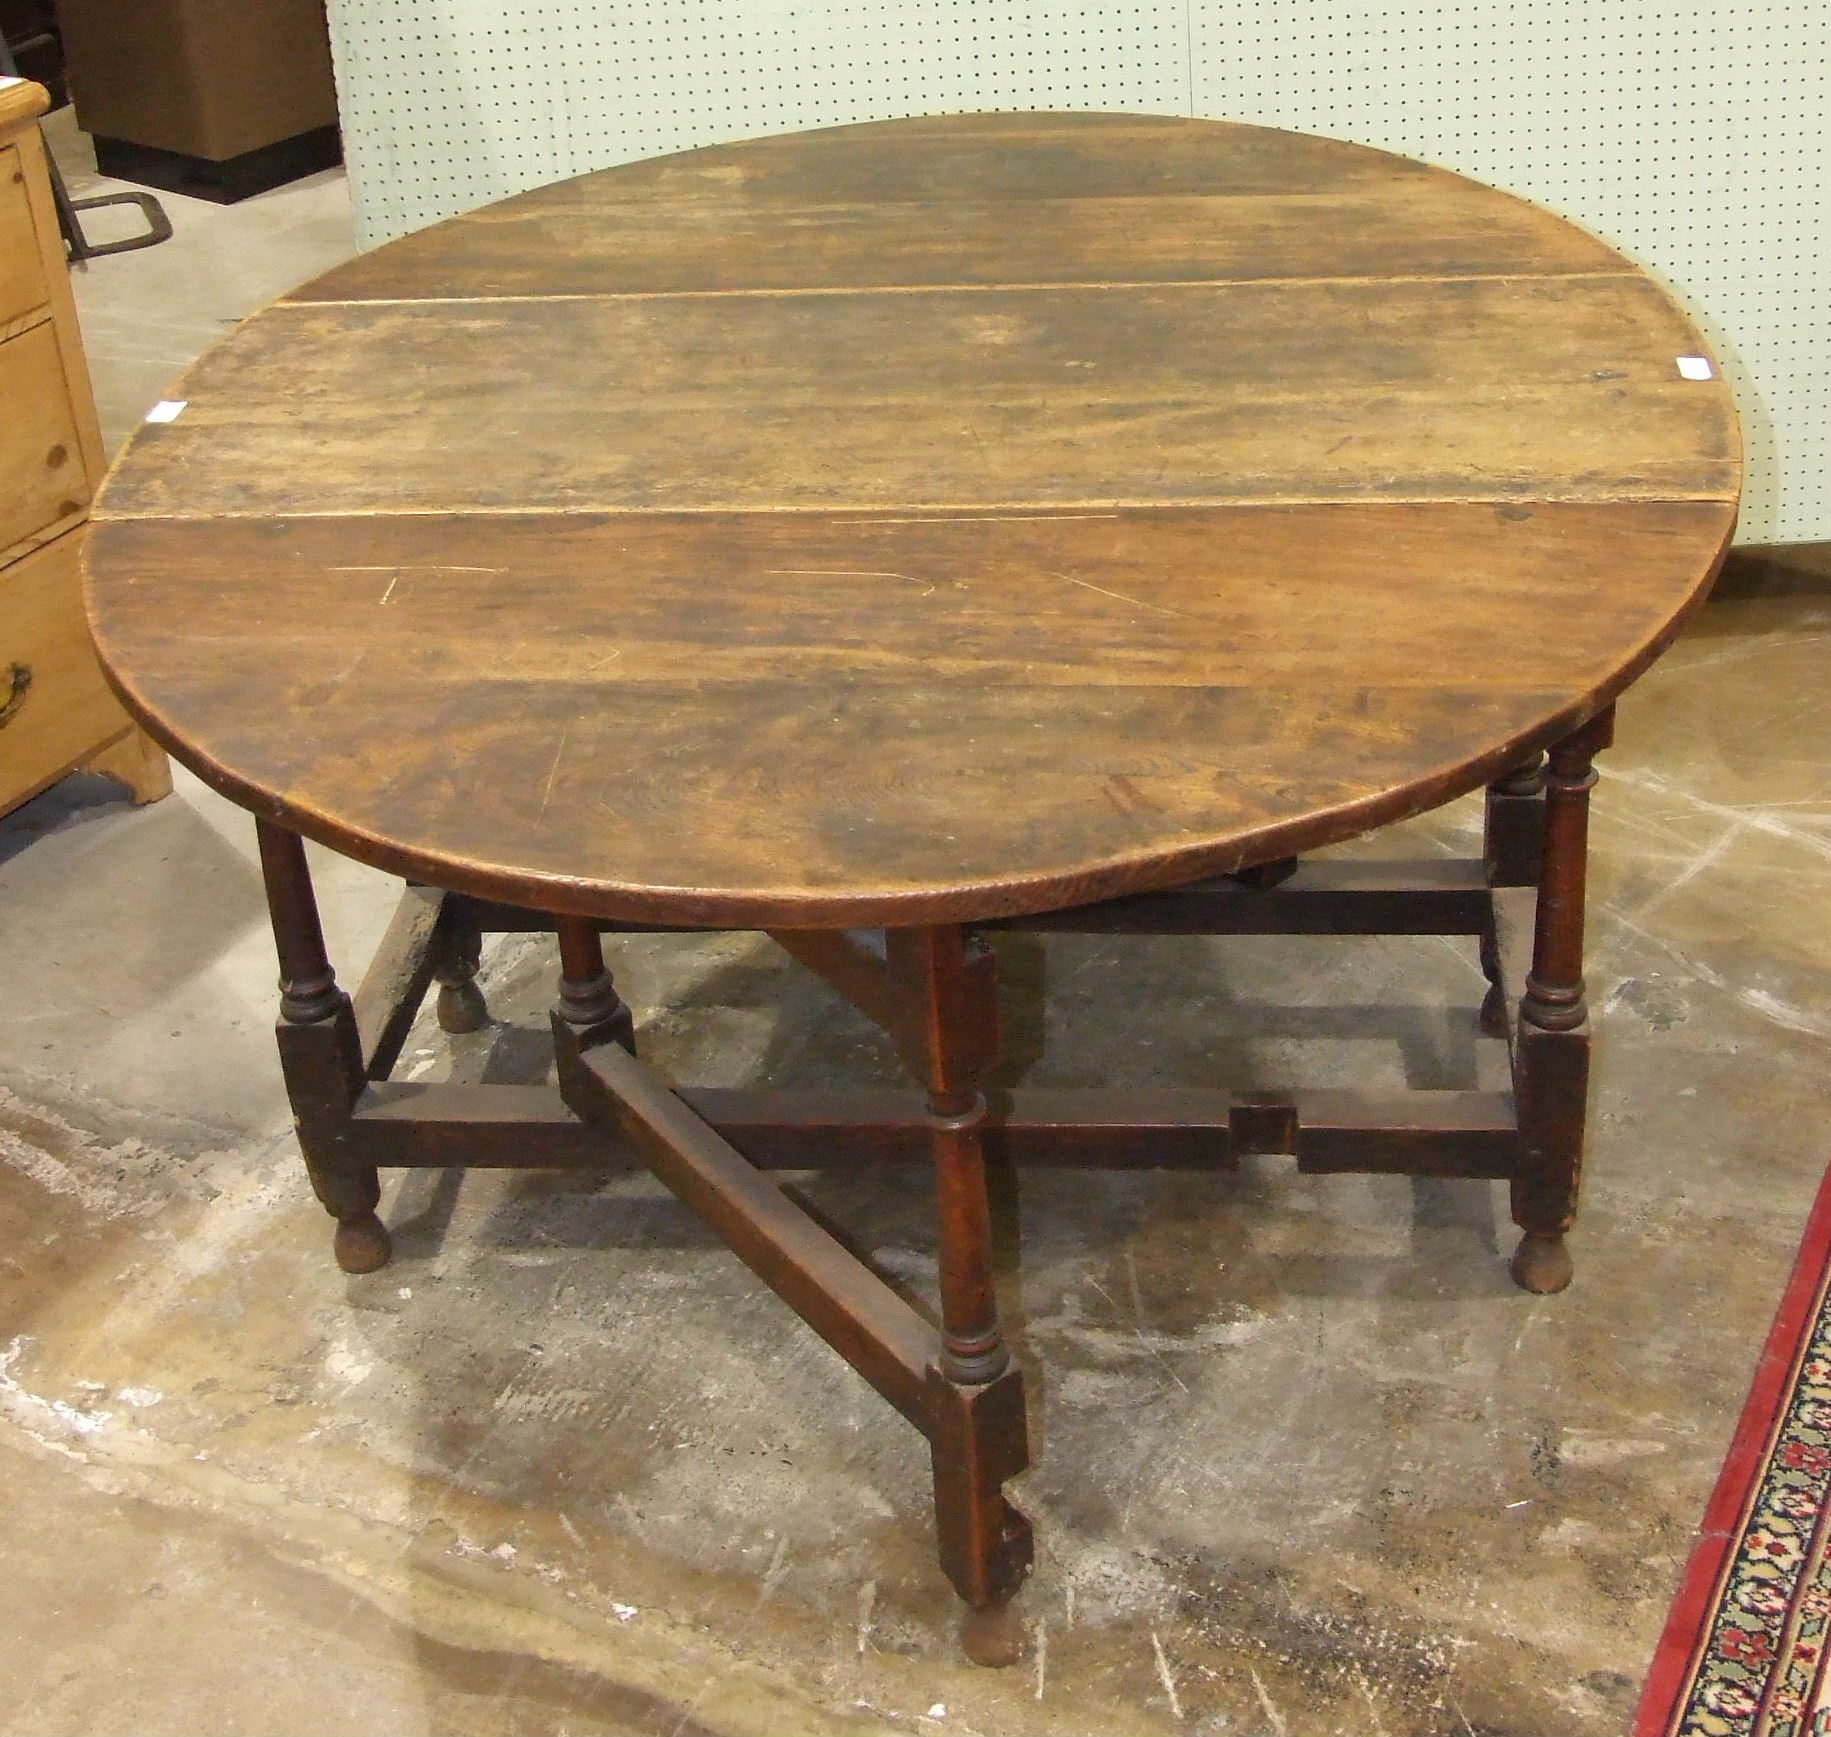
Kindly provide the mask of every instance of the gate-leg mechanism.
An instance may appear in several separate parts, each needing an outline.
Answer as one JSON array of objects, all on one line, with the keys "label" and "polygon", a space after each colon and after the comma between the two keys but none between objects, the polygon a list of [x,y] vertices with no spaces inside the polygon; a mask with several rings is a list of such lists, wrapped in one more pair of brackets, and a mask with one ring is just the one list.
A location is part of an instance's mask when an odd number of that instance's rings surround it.
[{"label": "gate-leg mechanism", "polygon": [[476,981],[481,951],[481,934],[473,921],[453,916],[443,926],[432,964],[432,974],[439,986],[435,1006],[435,1016],[440,1029],[449,1034],[469,1034],[486,1028],[490,1018],[487,1003]]},{"label": "gate-leg mechanism", "polygon": [[[983,935],[953,924],[889,930],[767,930],[793,956],[887,1032],[921,1088],[854,1093],[671,1087],[634,1056],[633,1022],[606,969],[600,933],[633,924],[548,913],[413,885],[352,998],[339,987],[328,962],[302,841],[281,825],[260,822],[261,857],[282,971],[279,1047],[302,1150],[316,1195],[337,1222],[335,1254],[346,1272],[371,1272],[390,1258],[389,1236],[376,1214],[379,1167],[612,1168],[634,1153],[930,1441],[939,1561],[967,1607],[961,1640],[973,1660],[1009,1664],[1024,1638],[1014,1601],[1032,1562],[1031,1527],[1003,1490],[1029,1464],[1023,1381],[999,1327],[984,1147],[993,1138],[1000,1162],[1233,1168],[1242,1152],[1290,1151],[1302,1171],[1508,1178],[1521,1239],[1511,1272],[1529,1292],[1560,1291],[1572,1277],[1565,1240],[1578,1200],[1589,1048],[1582,968],[1586,833],[1592,757],[1610,741],[1606,711],[1489,787],[1484,858],[1419,864],[1350,860],[1275,865],[1069,910],[987,919],[984,930],[1109,934],[1413,934],[1475,937],[1491,986],[1482,1023],[1511,1044],[1513,1092],[1475,1089],[1296,1091],[1270,1102],[1209,1085],[1128,1093],[1014,1086],[992,1119],[980,1083],[999,1053],[993,961]],[[440,1025],[472,1031],[489,1017],[474,982],[480,933],[556,932],[562,969],[552,1022],[559,1086],[400,1081],[390,1077],[428,987],[437,982]],[[919,1310],[806,1213],[767,1173],[865,1157],[932,1165],[938,1210],[939,1321]]]},{"label": "gate-leg mechanism", "polygon": [[987,1110],[977,1083],[997,1044],[989,954],[973,952],[960,927],[889,932],[881,961],[862,948],[846,952],[849,965],[923,1083],[939,1204],[941,1320],[938,1328],[859,1260],[628,1051],[628,1016],[605,975],[595,924],[560,919],[564,973],[553,1028],[562,1098],[581,1121],[620,1132],[664,1183],[698,1212],[737,1255],[929,1439],[933,1462],[937,1539],[942,1567],[968,1607],[961,1638],[969,1657],[987,1665],[1013,1662],[1023,1635],[1012,1601],[1031,1564],[1030,1523],[1005,1498],[1002,1485],[1028,1464],[1023,1382],[1000,1336],[992,1284],[991,1234],[980,1136]]}]

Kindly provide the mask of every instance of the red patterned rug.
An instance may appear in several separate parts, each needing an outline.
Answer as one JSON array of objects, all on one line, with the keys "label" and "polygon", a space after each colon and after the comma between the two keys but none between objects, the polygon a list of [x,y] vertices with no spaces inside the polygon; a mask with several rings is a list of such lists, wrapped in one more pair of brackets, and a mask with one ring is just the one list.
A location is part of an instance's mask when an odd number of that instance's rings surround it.
[{"label": "red patterned rug", "polygon": [[1793,1270],[1644,1690],[1632,1737],[1831,1737],[1831,1681],[1827,1672],[1831,1619],[1831,1178],[1819,1190]]}]

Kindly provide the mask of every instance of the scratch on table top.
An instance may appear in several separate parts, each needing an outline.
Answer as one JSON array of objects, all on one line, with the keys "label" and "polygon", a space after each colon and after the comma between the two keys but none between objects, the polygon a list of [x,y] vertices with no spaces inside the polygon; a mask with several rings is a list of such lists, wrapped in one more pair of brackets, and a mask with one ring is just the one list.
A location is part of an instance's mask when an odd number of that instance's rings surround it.
[{"label": "scratch on table top", "polygon": [[544,783],[540,805],[537,814],[537,823],[543,819],[553,791],[571,726],[567,725],[561,732],[547,777]]},{"label": "scratch on table top", "polygon": [[883,577],[906,580],[917,583],[923,582],[907,574],[885,570],[821,569],[763,569],[764,574],[794,576],[828,576]]},{"label": "scratch on table top", "polygon": [[764,569],[764,574],[790,576],[836,576],[859,577],[885,577],[922,585],[924,596],[931,594],[936,588],[935,584],[907,574],[882,570],[816,569]]},{"label": "scratch on table top", "polygon": [[321,699],[318,703],[335,695],[351,678],[367,657],[366,649],[358,652],[348,665],[326,684]]},{"label": "scratch on table top", "polygon": [[1191,619],[1198,619],[1187,612],[1107,589],[1065,574],[1050,572],[1049,576],[1128,604],[1167,615]]}]

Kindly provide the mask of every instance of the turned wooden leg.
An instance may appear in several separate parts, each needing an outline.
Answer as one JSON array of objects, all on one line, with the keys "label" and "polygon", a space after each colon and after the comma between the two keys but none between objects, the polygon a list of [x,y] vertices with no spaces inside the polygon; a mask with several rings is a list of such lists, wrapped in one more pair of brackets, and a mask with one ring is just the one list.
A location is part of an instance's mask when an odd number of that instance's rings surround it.
[{"label": "turned wooden leg", "polygon": [[1512,1183],[1513,1217],[1524,1233],[1510,1270],[1526,1290],[1547,1295],[1564,1289],[1572,1278],[1572,1263],[1564,1240],[1577,1207],[1585,1129],[1590,1038],[1582,970],[1589,792],[1597,781],[1591,759],[1612,740],[1612,709],[1599,714],[1552,748],[1544,778],[1544,838],[1535,917],[1533,959],[1520,1007],[1514,1081],[1520,1126],[1526,1147],[1526,1167]]},{"label": "turned wooden leg", "polygon": [[326,952],[303,842],[296,834],[263,819],[257,822],[260,857],[281,972],[281,1006],[276,1035],[299,1142],[315,1194],[337,1223],[333,1246],[338,1265],[348,1273],[367,1273],[385,1265],[391,1254],[390,1236],[376,1214],[380,1179],[374,1167],[349,1162],[343,1137],[352,1108],[365,1083],[360,1039],[350,999],[337,983]]},{"label": "turned wooden leg", "polygon": [[1484,821],[1484,858],[1490,886],[1528,886],[1537,881],[1543,846],[1546,805],[1544,801],[1546,755],[1539,751],[1487,788]]},{"label": "turned wooden leg", "polygon": [[987,1108],[978,1082],[998,1053],[997,1019],[988,954],[957,925],[886,932],[887,960],[910,1005],[920,1010],[902,1048],[925,1088],[937,1187],[942,1334],[938,1365],[929,1371],[932,1452],[938,1541],[942,1565],[968,1608],[962,1627],[962,1647],[973,1661],[993,1666],[1014,1663],[1022,1643],[1022,1624],[1013,1602],[1032,1561],[1030,1522],[1005,1498],[1002,1485],[1029,1464],[1023,1380],[1001,1336],[993,1280],[993,1249],[982,1140]]},{"label": "turned wooden leg", "polygon": [[[1545,806],[1544,753],[1539,751],[1487,788],[1484,821],[1484,859],[1489,886],[1524,886],[1536,883],[1543,852]],[[1481,964],[1489,985],[1479,1015],[1481,1030],[1489,1036],[1505,1037],[1507,1029],[1507,1012],[1497,952],[1491,934],[1481,938]]]},{"label": "turned wooden leg", "polygon": [[554,1012],[575,1032],[581,1050],[606,1042],[616,1042],[631,1054],[635,1053],[633,1014],[620,997],[604,961],[601,937],[596,924],[592,919],[561,916],[555,920],[561,960],[559,999]]},{"label": "turned wooden leg", "polygon": [[1480,965],[1488,984],[1478,1016],[1481,1031],[1489,1037],[1504,1038],[1507,1034],[1507,1014],[1500,956],[1496,938],[1491,930],[1481,934],[1479,941]]},{"label": "turned wooden leg", "polygon": [[490,1021],[488,1006],[476,979],[481,953],[481,934],[475,924],[448,906],[435,947],[433,975],[438,987],[434,1014],[441,1030],[453,1034],[467,1034],[483,1029]]}]

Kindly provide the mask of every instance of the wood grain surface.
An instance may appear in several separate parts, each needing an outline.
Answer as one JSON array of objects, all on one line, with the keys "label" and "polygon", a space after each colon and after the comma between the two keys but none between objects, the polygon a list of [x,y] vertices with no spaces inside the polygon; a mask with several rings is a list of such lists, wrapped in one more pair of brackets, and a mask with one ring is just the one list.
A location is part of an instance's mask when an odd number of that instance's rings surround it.
[{"label": "wood grain surface", "polygon": [[484,895],[601,917],[788,927],[968,920],[1111,896],[1314,847],[1454,796],[1597,708],[1644,668],[1701,593],[1734,525],[1739,436],[1722,382],[1681,379],[1675,358],[1709,351],[1662,291],[1598,241],[1525,202],[1366,148],[1227,123],[1055,115],[950,117],[773,138],[608,170],[439,225],[342,267],[250,320],[175,387],[184,415],[139,434],[105,489],[88,555],[96,636],[125,698],[179,757],[246,805],[378,865]]},{"label": "wood grain surface", "polygon": [[1546,211],[1437,169],[1371,150],[1262,128],[1235,126],[1219,151],[1210,125],[1144,117],[974,116],[869,125],[798,135],[689,152],[539,189],[404,239],[331,272],[288,297],[289,301],[785,289],[1130,282],[1255,281],[1269,278],[1633,271],[1615,252]]},{"label": "wood grain surface", "polygon": [[47,313],[45,320],[0,343],[0,491],[0,566],[8,563],[79,522],[92,486],[85,472],[77,409],[66,383],[63,347],[55,324]]}]

